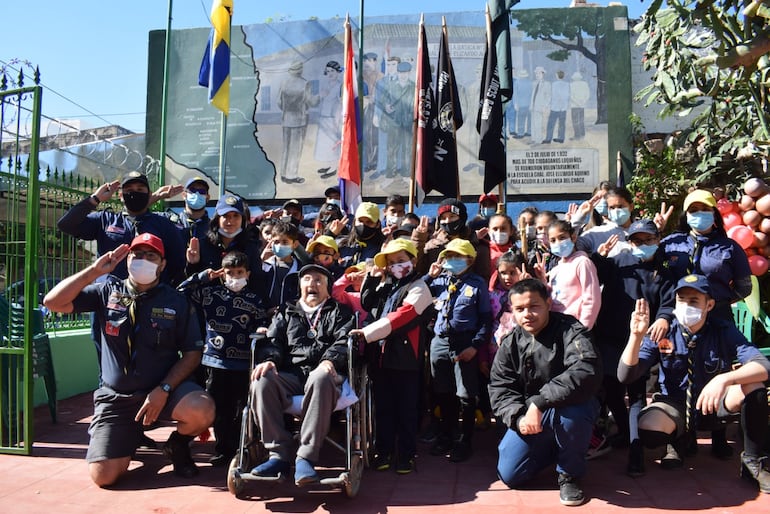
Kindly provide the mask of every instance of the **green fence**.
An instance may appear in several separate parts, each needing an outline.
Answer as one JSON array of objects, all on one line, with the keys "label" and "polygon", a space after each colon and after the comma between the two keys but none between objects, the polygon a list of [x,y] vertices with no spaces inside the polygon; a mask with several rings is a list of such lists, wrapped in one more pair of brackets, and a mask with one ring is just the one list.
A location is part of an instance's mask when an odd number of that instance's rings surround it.
[{"label": "green fence", "polygon": [[[32,412],[34,378],[44,379],[52,419],[56,421],[56,387],[48,334],[55,331],[90,327],[90,317],[86,315],[64,315],[47,313],[42,305],[43,296],[63,278],[86,266],[96,253],[95,243],[79,241],[57,230],[56,223],[63,213],[97,187],[94,179],[85,179],[73,174],[39,167],[41,105],[42,92],[36,72],[33,86],[25,87],[22,72],[15,80],[0,72],[0,234],[0,452],[30,454],[32,445],[24,442],[33,440],[33,417],[24,414]],[[16,84],[12,90],[8,88],[9,83]]]}]

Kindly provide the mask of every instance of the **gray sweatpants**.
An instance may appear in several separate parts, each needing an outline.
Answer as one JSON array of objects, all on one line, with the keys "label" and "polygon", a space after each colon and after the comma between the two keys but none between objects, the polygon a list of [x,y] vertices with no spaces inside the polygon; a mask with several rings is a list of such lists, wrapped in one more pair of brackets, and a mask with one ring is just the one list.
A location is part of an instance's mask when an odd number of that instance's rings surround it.
[{"label": "gray sweatpants", "polygon": [[278,458],[285,461],[291,461],[294,442],[292,436],[284,424],[284,412],[291,404],[292,396],[304,394],[299,446],[296,455],[316,464],[323,441],[329,431],[332,412],[340,395],[340,386],[345,378],[341,376],[334,377],[323,370],[317,368],[311,372],[303,389],[299,379],[293,374],[281,372],[268,374],[258,380],[252,381],[251,386],[252,409],[259,427],[263,444],[270,454],[270,458]]}]

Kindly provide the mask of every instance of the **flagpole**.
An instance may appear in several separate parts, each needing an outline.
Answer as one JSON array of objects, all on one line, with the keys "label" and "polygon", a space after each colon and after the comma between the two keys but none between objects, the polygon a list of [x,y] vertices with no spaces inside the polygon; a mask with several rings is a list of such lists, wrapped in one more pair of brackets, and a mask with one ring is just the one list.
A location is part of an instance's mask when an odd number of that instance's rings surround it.
[{"label": "flagpole", "polygon": [[[226,145],[227,135],[227,122],[228,114],[223,111],[220,114],[220,137],[219,160],[219,197],[224,196],[226,189],[226,165],[227,149]],[[232,33],[231,29],[232,25],[232,14],[231,12],[229,18],[230,32],[230,52],[228,52],[228,60],[229,58],[229,54],[232,50]],[[228,100],[228,110],[229,108],[229,98]]]},{"label": "flagpole", "polygon": [[[359,44],[358,71],[356,79],[358,83],[358,104],[360,116],[363,120],[364,104],[364,81],[363,76],[364,42],[364,0],[360,0],[359,23]],[[359,163],[363,163],[364,152],[366,147],[365,132],[362,127],[360,137],[360,143],[358,147]],[[363,191],[363,182],[364,174],[361,172],[361,191]],[[373,91],[368,93],[373,95]]]},{"label": "flagpole", "polygon": [[[409,193],[409,212],[414,212],[414,206],[416,202],[416,168],[417,146],[418,115],[413,115],[412,136],[412,148]],[[420,83],[421,63],[416,63],[415,70],[415,93],[414,104],[415,108],[413,112],[417,114],[417,110],[420,101],[419,94],[421,85]],[[421,50],[420,46],[422,40],[421,36],[424,23],[424,13],[421,13],[418,31],[418,57]]]},{"label": "flagpole", "polygon": [[167,26],[166,31],[164,49],[164,64],[163,75],[161,115],[160,138],[159,158],[160,162],[159,175],[159,185],[165,185],[165,167],[166,145],[167,118],[168,98],[169,66],[169,60],[171,37],[172,14],[173,6],[173,0],[168,0],[168,7]]},{"label": "flagpole", "polygon": [[[446,48],[448,56],[447,58],[450,66],[451,74],[453,77],[453,67],[451,64],[451,59],[449,56],[449,44],[446,20],[445,16],[442,15],[442,31],[446,45]],[[456,190],[457,192],[456,199],[461,201],[461,194],[459,180],[459,175],[457,159],[455,159],[455,166],[454,175],[456,178]],[[453,114],[452,119],[452,128],[453,138],[456,143],[456,126],[455,117]],[[454,89],[454,85],[449,90],[451,105],[455,106]]]}]

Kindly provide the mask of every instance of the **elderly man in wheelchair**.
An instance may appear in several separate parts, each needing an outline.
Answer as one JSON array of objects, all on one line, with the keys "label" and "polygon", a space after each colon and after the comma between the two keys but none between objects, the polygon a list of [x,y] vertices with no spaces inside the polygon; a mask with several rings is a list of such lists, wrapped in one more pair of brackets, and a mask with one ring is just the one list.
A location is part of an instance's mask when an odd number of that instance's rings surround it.
[{"label": "elderly man in wheelchair", "polygon": [[354,326],[354,316],[348,308],[337,303],[330,295],[332,280],[328,271],[323,267],[311,264],[303,267],[299,273],[300,299],[294,304],[289,304],[279,310],[267,331],[266,337],[255,347],[255,366],[252,373],[250,402],[262,442],[270,457],[250,471],[256,477],[280,477],[289,472],[295,444],[292,434],[285,426],[284,412],[292,403],[292,396],[304,394],[294,477],[296,485],[303,486],[320,481],[315,467],[322,444],[330,428],[331,416],[340,395],[340,389],[348,369],[347,335]]}]

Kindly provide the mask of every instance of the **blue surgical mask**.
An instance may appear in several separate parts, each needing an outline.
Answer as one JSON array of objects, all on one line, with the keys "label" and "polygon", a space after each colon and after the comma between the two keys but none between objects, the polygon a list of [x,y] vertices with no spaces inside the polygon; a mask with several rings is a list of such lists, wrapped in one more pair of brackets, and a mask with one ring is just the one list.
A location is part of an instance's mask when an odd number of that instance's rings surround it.
[{"label": "blue surgical mask", "polygon": [[338,206],[339,207],[341,207],[341,200],[339,199],[326,198],[326,203]]},{"label": "blue surgical mask", "polygon": [[639,258],[642,261],[647,261],[653,258],[658,248],[658,245],[642,245],[638,246],[632,245],[632,255]]},{"label": "blue surgical mask", "polygon": [[442,267],[450,273],[454,275],[457,275],[461,273],[468,267],[468,263],[466,259],[461,257],[456,257],[452,258],[449,258],[444,261]]},{"label": "blue surgical mask", "polygon": [[188,192],[185,200],[188,207],[192,210],[199,210],[205,207],[206,203],[206,199],[205,195],[200,195],[202,194]]},{"label": "blue surgical mask", "polygon": [[609,219],[613,222],[620,226],[624,225],[630,218],[630,210],[626,208],[613,208],[609,210]]},{"label": "blue surgical mask", "polygon": [[697,211],[699,212],[687,213],[686,216],[686,222],[692,229],[700,232],[710,229],[714,224],[714,214],[710,211]]},{"label": "blue surgical mask", "polygon": [[597,202],[597,203],[595,207],[596,212],[603,216],[607,216],[608,214],[608,205],[606,199],[602,199]]},{"label": "blue surgical mask", "polygon": [[550,246],[550,251],[555,255],[562,258],[566,257],[572,254],[574,250],[574,242],[570,239],[566,239],[562,241],[557,243],[552,243]]},{"label": "blue surgical mask", "polygon": [[480,210],[481,216],[485,218],[489,218],[490,217],[496,213],[496,208],[494,207],[482,207]]},{"label": "blue surgical mask", "polygon": [[273,254],[277,257],[282,259],[287,257],[292,254],[294,248],[290,245],[274,244],[272,246]]}]

